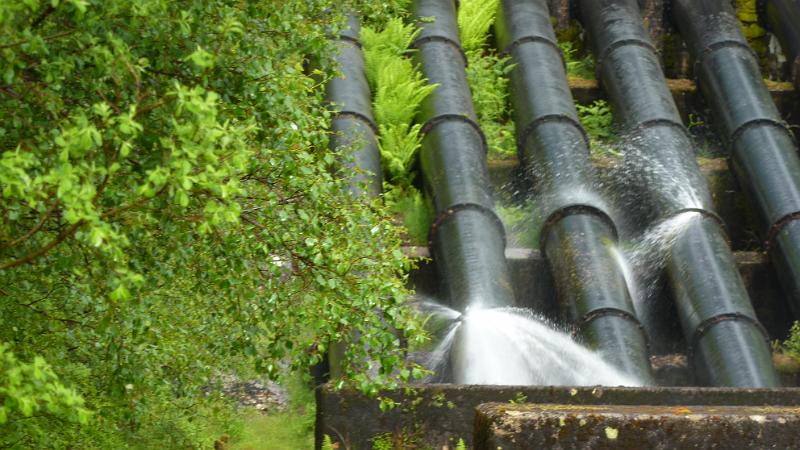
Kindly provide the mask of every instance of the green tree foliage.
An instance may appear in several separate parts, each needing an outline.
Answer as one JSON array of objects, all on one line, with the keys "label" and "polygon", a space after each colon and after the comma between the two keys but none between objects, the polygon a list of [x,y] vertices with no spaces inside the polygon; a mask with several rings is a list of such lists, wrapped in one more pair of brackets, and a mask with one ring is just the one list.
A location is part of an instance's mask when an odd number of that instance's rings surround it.
[{"label": "green tree foliage", "polygon": [[312,58],[327,68],[332,48],[326,36],[342,23],[341,11],[360,6],[368,10],[394,7],[351,1],[310,0],[293,2],[202,0],[28,0],[0,2],[0,190],[0,315],[3,364],[17,368],[0,378],[6,421],[0,424],[0,445],[28,447],[119,448],[129,446],[171,448],[205,445],[199,425],[205,417],[224,414],[225,405],[213,391],[214,379],[222,372],[255,369],[275,377],[281,368],[300,369],[319,361],[329,342],[359,339],[363,345],[350,345],[347,381],[367,392],[395,383],[403,359],[399,333],[417,340],[419,327],[405,303],[403,272],[409,263],[400,253],[398,232],[379,205],[366,205],[349,197],[345,181],[336,177],[336,157],[327,150],[328,112],[324,111],[319,81],[305,69]]}]

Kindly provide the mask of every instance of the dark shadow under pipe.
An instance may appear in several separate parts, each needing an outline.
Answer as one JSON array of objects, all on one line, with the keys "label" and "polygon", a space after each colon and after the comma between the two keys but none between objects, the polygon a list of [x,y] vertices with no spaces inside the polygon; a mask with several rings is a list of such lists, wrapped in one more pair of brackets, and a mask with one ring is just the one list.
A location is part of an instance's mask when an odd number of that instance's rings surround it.
[{"label": "dark shadow under pipe", "polygon": [[800,314],[800,161],[792,133],[783,121],[762,78],[757,58],[747,43],[733,7],[727,0],[707,0],[703,2],[675,0],[673,5],[674,17],[695,61],[695,75],[707,101],[713,109],[718,127],[727,141],[732,169],[746,190],[759,215],[761,234],[796,314]]},{"label": "dark shadow under pipe", "polygon": [[758,0],[759,22],[766,28],[777,36],[783,51],[791,67],[791,76],[795,86],[800,87],[800,0]]},{"label": "dark shadow under pipe", "polygon": [[414,11],[422,31],[412,46],[416,48],[415,57],[425,77],[439,87],[423,102],[420,120],[424,123],[422,130],[424,135],[420,157],[425,186],[433,200],[436,216],[430,231],[429,244],[448,300],[453,308],[463,312],[468,308],[514,306],[514,297],[505,255],[505,233],[503,224],[494,211],[487,166],[485,137],[477,123],[465,72],[466,59],[460,46],[454,1],[450,0],[419,0],[414,2]]},{"label": "dark shadow under pipe", "polygon": [[590,346],[599,350],[607,361],[646,384],[653,384],[644,330],[636,316],[625,278],[613,252],[617,241],[616,227],[594,185],[586,134],[579,122],[567,80],[561,52],[558,47],[545,0],[502,0],[497,31],[499,48],[511,56],[514,67],[510,73],[510,87],[520,152],[527,176],[538,182],[538,195],[546,220],[541,232],[541,250],[547,257],[562,303],[569,305],[576,328]]},{"label": "dark shadow under pipe", "polygon": [[701,380],[710,385],[744,387],[772,387],[780,384],[772,363],[768,337],[757,320],[723,230],[711,208],[710,193],[695,160],[692,142],[680,119],[674,100],[669,91],[655,49],[644,29],[637,0],[579,0],[582,21],[590,39],[601,81],[615,109],[615,116],[630,133],[629,143],[642,153],[636,167],[642,170],[655,168],[662,176],[657,186],[650,185],[645,193],[662,219],[686,213],[685,208],[704,211],[699,218],[690,220],[670,250],[666,266],[667,277],[689,347],[690,357]]}]

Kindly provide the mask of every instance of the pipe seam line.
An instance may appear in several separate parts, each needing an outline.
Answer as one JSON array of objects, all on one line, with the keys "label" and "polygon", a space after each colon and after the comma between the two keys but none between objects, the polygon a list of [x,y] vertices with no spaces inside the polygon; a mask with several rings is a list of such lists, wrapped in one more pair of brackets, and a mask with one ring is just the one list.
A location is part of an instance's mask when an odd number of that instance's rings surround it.
[{"label": "pipe seam line", "polygon": [[428,235],[428,245],[432,248],[437,235],[438,228],[458,212],[467,210],[476,211],[491,218],[497,224],[503,243],[504,250],[507,244],[507,238],[504,225],[502,221],[493,209],[487,207],[476,203],[458,203],[444,208],[434,220],[430,227]]},{"label": "pipe seam line", "polygon": [[598,74],[601,74],[604,61],[609,57],[612,52],[620,48],[630,46],[641,47],[652,51],[657,57],[659,54],[658,50],[648,41],[637,38],[627,38],[625,39],[621,39],[613,42],[604,48],[602,52],[596,59],[596,77],[599,81],[602,77]]},{"label": "pipe seam line", "polygon": [[635,315],[627,311],[618,308],[608,307],[602,307],[590,311],[586,313],[574,322],[571,333],[572,337],[576,337],[581,334],[582,328],[588,325],[595,320],[605,317],[610,316],[618,317],[626,320],[636,325],[639,330],[641,331],[644,338],[645,346],[649,351],[650,347],[649,337],[644,327]]},{"label": "pipe seam line", "polygon": [[466,55],[463,49],[459,43],[453,39],[449,37],[438,35],[429,35],[431,36],[426,36],[416,39],[411,45],[412,48],[419,50],[426,44],[436,42],[448,45],[457,51],[461,56],[464,66],[467,67],[468,63]]},{"label": "pipe seam line", "polygon": [[424,123],[420,130],[420,135],[424,136],[432,131],[436,126],[449,121],[453,121],[465,123],[472,127],[479,135],[481,140],[481,145],[484,151],[484,154],[488,154],[488,144],[487,139],[479,124],[474,120],[466,115],[456,114],[442,114],[433,117]]},{"label": "pipe seam line", "polygon": [[[717,223],[725,231],[727,227],[723,219],[714,211],[701,208],[695,208],[691,207],[689,208],[682,208],[671,214],[667,217],[674,217],[678,215],[683,213],[694,212],[698,213],[702,215],[706,218],[711,219]],[[727,233],[726,236],[727,239]]]},{"label": "pipe seam line", "polygon": [[[693,72],[696,78],[699,73],[698,67],[704,64],[707,57],[711,56],[716,51],[729,48],[736,48],[744,50],[748,53],[757,61],[759,60],[757,53],[746,43],[732,39],[727,39],[712,43],[712,44],[702,49],[697,55],[693,64]],[[699,83],[695,82],[696,86],[699,86]]]},{"label": "pipe seam line", "polygon": [[346,110],[342,110],[340,111],[335,111],[333,115],[333,120],[338,119],[350,119],[359,121],[363,123],[369,127],[376,135],[380,134],[379,130],[377,126],[373,120],[364,114],[356,111]]},{"label": "pipe seam line", "polygon": [[562,51],[558,44],[547,38],[542,36],[532,35],[528,35],[517,38],[506,46],[502,53],[509,56],[521,45],[529,43],[543,43],[553,48],[558,54],[562,62],[562,66],[566,69],[566,61]]},{"label": "pipe seam line", "polygon": [[362,44],[360,40],[354,37],[348,35],[342,34],[340,34],[336,39],[343,42],[351,43],[358,47],[360,49],[362,48]]},{"label": "pipe seam line", "polygon": [[763,336],[768,346],[770,345],[769,334],[761,323],[756,319],[747,315],[737,312],[730,313],[722,313],[703,320],[695,329],[690,340],[687,350],[687,355],[690,360],[695,356],[695,350],[704,335],[717,324],[731,321],[748,323],[756,328]]},{"label": "pipe seam line", "polygon": [[797,145],[794,135],[788,125],[783,121],[765,117],[756,117],[758,118],[751,119],[743,123],[732,132],[730,138],[728,139],[728,143],[731,147],[736,143],[743,132],[747,131],[747,129],[757,126],[771,126],[786,132],[786,133],[795,146]]},{"label": "pipe seam line", "polygon": [[524,126],[523,130],[518,134],[517,143],[518,152],[523,152],[528,139],[533,133],[538,125],[549,122],[559,122],[571,124],[577,129],[582,136],[585,143],[585,147],[587,154],[590,154],[590,138],[579,121],[564,113],[555,113],[541,116],[534,119]]},{"label": "pipe seam line", "polygon": [[539,241],[539,249],[544,255],[546,242],[549,235],[550,229],[563,219],[569,216],[584,214],[594,216],[605,222],[610,228],[614,241],[618,241],[618,232],[615,224],[608,213],[597,207],[592,205],[580,203],[575,203],[559,207],[552,212],[545,221],[542,226]]},{"label": "pipe seam line", "polygon": [[770,228],[768,232],[764,243],[765,251],[769,251],[773,248],[774,242],[780,232],[793,221],[800,219],[800,211],[796,211],[785,215],[777,220]]}]

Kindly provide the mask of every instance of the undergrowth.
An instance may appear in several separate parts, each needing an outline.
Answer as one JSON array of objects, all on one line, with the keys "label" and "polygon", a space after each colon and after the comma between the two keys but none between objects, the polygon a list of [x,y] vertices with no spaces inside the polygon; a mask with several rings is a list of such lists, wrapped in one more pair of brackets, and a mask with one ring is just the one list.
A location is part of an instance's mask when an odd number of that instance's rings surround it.
[{"label": "undergrowth", "polygon": [[565,62],[568,77],[587,79],[591,80],[595,78],[595,68],[594,61],[591,55],[586,55],[581,58],[578,51],[575,47],[572,42],[564,41],[559,43]]},{"label": "undergrowth", "polygon": [[796,321],[793,325],[791,329],[789,338],[783,343],[783,349],[785,353],[800,363],[800,321]]},{"label": "undergrowth", "polygon": [[513,156],[516,152],[514,124],[510,117],[508,109],[508,74],[513,67],[510,63],[510,58],[498,55],[488,44],[489,30],[494,21],[499,4],[498,0],[463,0],[458,11],[458,22],[462,47],[465,52],[468,64],[466,72],[478,121],[486,137],[490,156],[502,158]]},{"label": "undergrowth", "polygon": [[615,149],[618,136],[614,127],[612,111],[608,103],[604,100],[597,100],[588,105],[575,104],[580,121],[589,137],[593,155],[598,156],[603,156],[620,157],[619,151]]},{"label": "undergrowth", "polygon": [[410,46],[420,31],[413,24],[405,24],[401,18],[395,17],[387,21],[380,29],[368,26],[362,27],[361,38],[364,52],[366,73],[373,95],[373,109],[379,129],[379,146],[386,179],[384,200],[389,209],[402,218],[410,239],[414,243],[426,243],[428,228],[432,219],[432,212],[419,190],[414,187],[412,168],[421,145],[420,124],[415,124],[414,119],[424,99],[436,89],[437,85],[428,84],[408,56]]}]

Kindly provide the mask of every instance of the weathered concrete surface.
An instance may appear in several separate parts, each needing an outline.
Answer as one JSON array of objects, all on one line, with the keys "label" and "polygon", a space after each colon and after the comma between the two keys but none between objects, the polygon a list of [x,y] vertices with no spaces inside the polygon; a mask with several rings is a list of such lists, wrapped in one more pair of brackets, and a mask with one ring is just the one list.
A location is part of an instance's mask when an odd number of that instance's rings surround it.
[{"label": "weathered concrete surface", "polygon": [[471,446],[476,407],[481,404],[493,402],[506,403],[513,400],[532,403],[574,405],[655,405],[678,407],[689,405],[720,406],[749,406],[800,407],[800,388],[768,389],[696,388],[640,388],[485,386],[422,385],[409,392],[390,392],[381,394],[400,402],[401,406],[391,411],[381,413],[377,401],[352,391],[335,392],[327,385],[317,390],[317,447],[326,433],[335,442],[339,442],[351,449],[370,449],[372,440],[377,436],[388,433],[406,439],[413,439],[423,448],[423,444],[439,449],[446,445],[452,449],[460,437]]},{"label": "weathered concrete surface", "polygon": [[478,406],[475,425],[474,450],[551,449],[704,449],[708,448],[733,449],[795,448],[800,445],[800,407],[756,406],[654,406],[598,405],[585,406],[546,404],[511,404],[491,403]]}]

